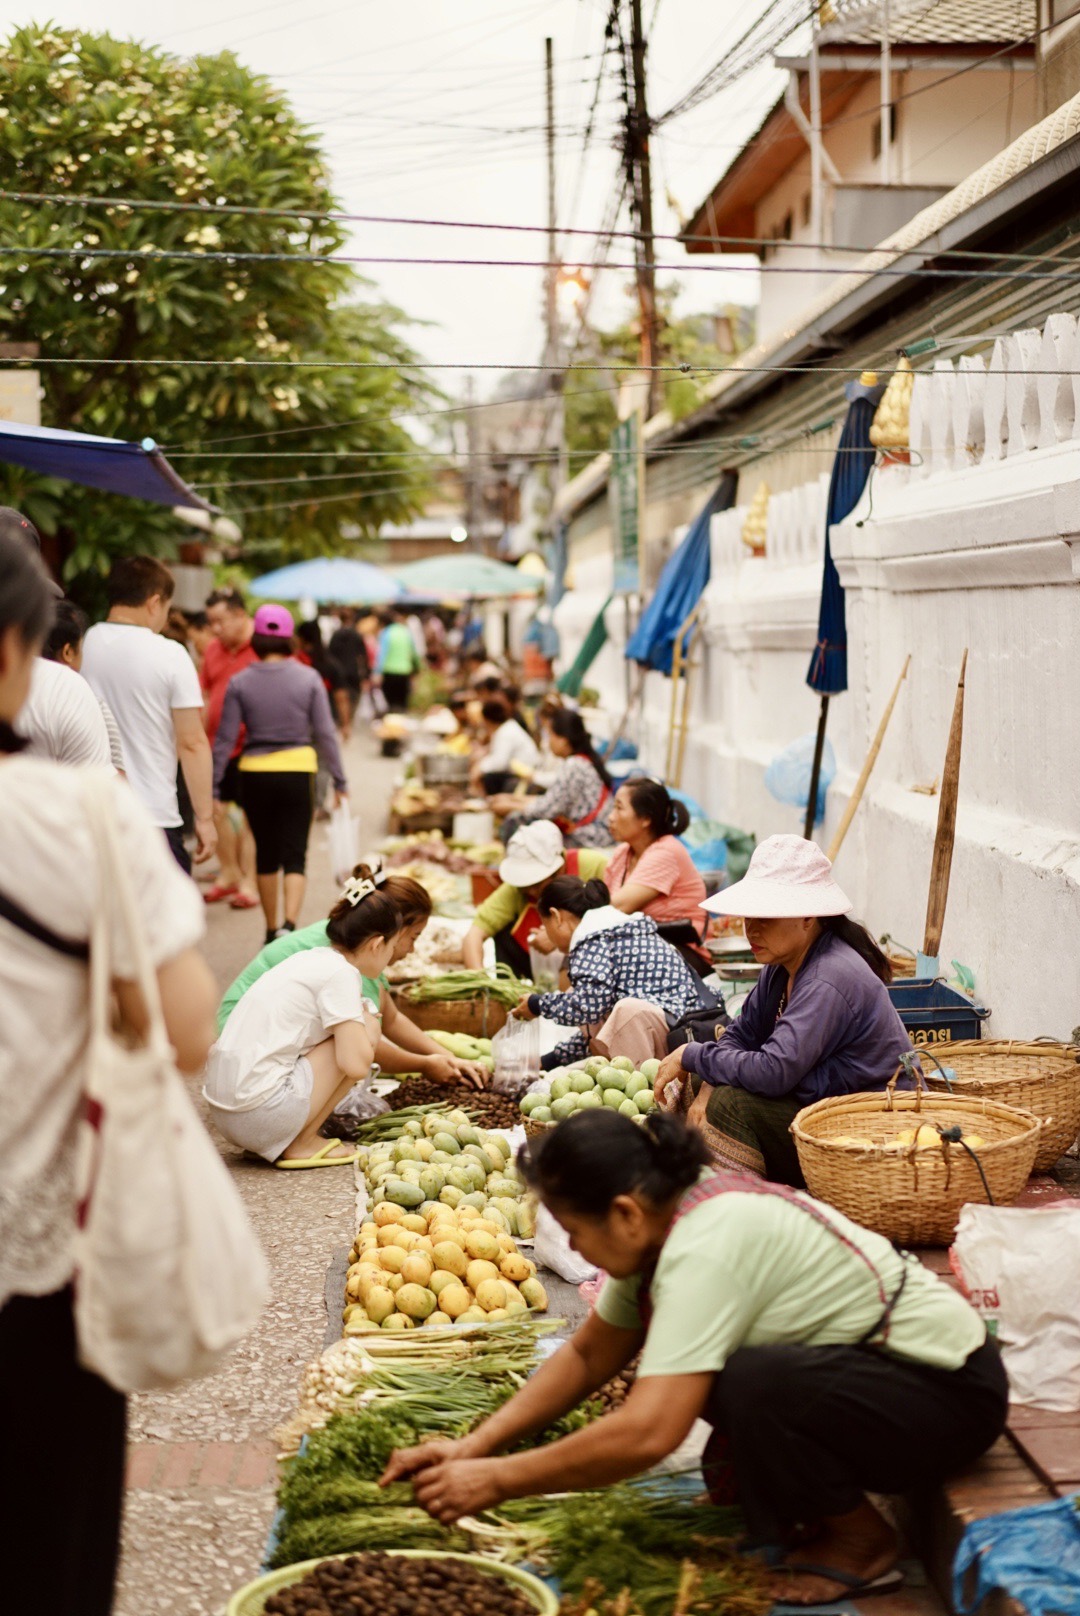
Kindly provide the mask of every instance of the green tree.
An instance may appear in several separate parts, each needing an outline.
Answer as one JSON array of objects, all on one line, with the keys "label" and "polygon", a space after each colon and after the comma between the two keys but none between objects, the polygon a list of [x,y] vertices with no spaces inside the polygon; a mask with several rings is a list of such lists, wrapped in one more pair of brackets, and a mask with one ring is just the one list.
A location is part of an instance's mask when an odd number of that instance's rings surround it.
[{"label": "green tree", "polygon": [[[304,262],[302,255],[335,253],[346,244],[346,227],[325,217],[337,207],[316,134],[297,120],[282,93],[227,54],[183,60],[135,43],[48,26],[19,28],[0,49],[0,188],[0,295],[0,340],[40,343],[42,359],[77,359],[77,365],[42,365],[44,424],[137,440],[152,436],[186,479],[241,522],[244,559],[256,568],[338,547],[342,521],[372,535],[383,520],[403,520],[421,506],[430,472],[403,419],[434,392],[401,330],[405,316],[382,302],[360,300],[365,284],[344,265]],[[167,509],[1,468],[0,499],[21,505],[57,541],[66,576],[86,596],[115,553],[135,549],[171,554],[192,534]],[[9,193],[116,199],[107,206],[19,200]],[[325,360],[327,368],[256,367],[250,361]],[[180,210],[125,207],[130,200],[184,204]],[[277,254],[278,262],[229,259],[228,252]],[[161,251],[191,253],[190,260],[143,257]],[[250,213],[211,212],[208,203],[252,209]],[[372,369],[331,368],[341,362],[372,362]],[[132,256],[92,257],[105,249]],[[192,364],[205,359],[248,363]]]},{"label": "green tree", "polygon": [[[732,353],[718,348],[713,318],[705,315],[675,316],[673,307],[680,288],[675,282],[657,289],[657,301],[661,327],[660,363],[669,366],[690,365],[692,374],[665,374],[662,382],[663,406],[678,420],[696,408],[715,370],[727,364],[753,341],[753,311],[737,304],[723,309],[732,339]],[[596,454],[606,449],[617,418],[617,379],[607,372],[585,366],[575,369],[566,381],[566,429],[571,471],[577,471]],[[587,341],[579,344],[580,350],[591,351],[591,357],[631,370],[640,360],[640,326],[635,318],[610,330],[589,332]]]}]

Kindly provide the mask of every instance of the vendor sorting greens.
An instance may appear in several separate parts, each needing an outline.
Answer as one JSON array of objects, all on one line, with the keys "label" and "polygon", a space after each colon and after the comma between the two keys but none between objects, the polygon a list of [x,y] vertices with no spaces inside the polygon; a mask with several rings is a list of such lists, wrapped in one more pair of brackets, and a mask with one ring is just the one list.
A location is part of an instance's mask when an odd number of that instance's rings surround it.
[{"label": "vendor sorting greens", "polygon": [[[806,1606],[899,1585],[897,1536],[865,1495],[930,1487],[985,1452],[1004,1428],[1009,1393],[998,1350],[975,1311],[947,1285],[879,1237],[805,1195],[746,1176],[711,1170],[702,1136],[659,1111],[641,1125],[599,1108],[577,1114],[523,1148],[518,1166],[584,1258],[609,1274],[595,1311],[510,1401],[461,1441],[433,1441],[393,1455],[382,1484],[411,1477],[419,1503],[445,1524],[516,1497],[604,1486],[644,1471],[676,1451],[700,1416],[713,1426],[704,1471],[714,1503],[738,1498],[751,1546],[769,1550],[775,1598]],[[621,1408],[549,1446],[498,1456],[545,1428],[620,1372],[641,1351],[634,1388]]]},{"label": "vendor sorting greens", "polygon": [[[477,1088],[486,1086],[490,1074],[481,1062],[449,1053],[412,1022],[394,1002],[384,975],[364,980],[365,1000],[378,1007],[379,1037],[375,1053],[380,1070],[389,1075],[415,1072],[441,1083],[453,1085],[465,1082]],[[329,921],[324,920],[293,932],[287,932],[263,948],[227,989],[218,1012],[218,1030],[220,1035],[241,998],[267,971],[297,952],[330,946],[328,934]],[[405,876],[386,876],[375,859],[373,878],[382,895],[388,898],[401,917],[401,928],[395,937],[391,963],[396,963],[412,951],[432,915],[432,898],[421,884]]]},{"label": "vendor sorting greens", "polygon": [[565,954],[571,989],[567,992],[529,994],[512,1012],[521,1019],[544,1018],[579,1029],[540,1062],[547,1071],[593,1054],[627,1057],[636,1065],[667,1054],[669,1029],[684,1015],[694,1009],[717,1006],[714,998],[684,962],[677,950],[659,936],[655,921],[646,914],[626,914],[612,906],[608,888],[602,880],[563,875],[548,883],[538,899],[538,907],[551,948]]},{"label": "vendor sorting greens", "polygon": [[847,917],[852,905],[833,878],[831,863],[814,843],[792,834],[770,837],[755,850],[745,878],[704,903],[705,910],[744,918],[747,942],[765,969],[738,1016],[715,1042],[689,1043],[663,1060],[653,1091],[661,1104],[670,1104],[665,1091],[674,1079],[683,1085],[675,1104],[704,1135],[716,1164],[799,1187],[803,1180],[789,1126],[800,1109],[828,1096],[884,1089],[912,1047],[887,990],[892,968],[867,931]]},{"label": "vendor sorting greens", "polygon": [[542,933],[542,920],[536,901],[551,880],[564,873],[587,879],[603,876],[607,859],[605,850],[594,848],[565,848],[562,832],[554,822],[543,820],[523,826],[511,837],[498,870],[503,884],[478,908],[475,921],[463,941],[464,966],[473,970],[482,966],[483,946],[488,937],[494,939],[497,962],[507,964],[518,976],[527,977],[530,973],[529,948],[533,938],[542,952],[550,951],[550,944]]}]

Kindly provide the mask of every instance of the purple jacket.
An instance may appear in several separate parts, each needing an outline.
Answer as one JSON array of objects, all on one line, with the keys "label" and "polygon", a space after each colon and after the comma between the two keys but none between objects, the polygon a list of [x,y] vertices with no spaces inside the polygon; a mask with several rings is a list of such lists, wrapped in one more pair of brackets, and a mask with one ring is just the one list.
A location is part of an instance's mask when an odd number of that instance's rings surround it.
[{"label": "purple jacket", "polygon": [[313,744],[339,792],[348,791],[325,685],[317,671],[291,659],[278,662],[254,662],[232,678],[227,687],[219,728],[213,745],[214,791],[216,797],[242,725],[247,730],[243,753],[257,755]]},{"label": "purple jacket", "polygon": [[767,1097],[789,1096],[808,1104],[828,1096],[882,1089],[895,1073],[902,1054],[911,1052],[911,1043],[885,986],[855,951],[835,936],[823,932],[798,971],[785,1013],[777,1019],[775,1011],[787,975],[780,966],[766,967],[737,1018],[715,1043],[691,1043],[681,1050],[684,1067],[713,1085],[730,1084]]}]

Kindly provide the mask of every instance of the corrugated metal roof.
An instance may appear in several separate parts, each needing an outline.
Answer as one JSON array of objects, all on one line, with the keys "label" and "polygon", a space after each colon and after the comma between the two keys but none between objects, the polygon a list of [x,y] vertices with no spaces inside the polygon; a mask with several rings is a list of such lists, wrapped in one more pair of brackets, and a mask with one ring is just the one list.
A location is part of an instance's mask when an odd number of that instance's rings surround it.
[{"label": "corrugated metal roof", "polygon": [[[888,7],[888,37],[894,44],[963,44],[1016,42],[1031,37],[1039,29],[1037,0],[890,0]],[[879,3],[866,4],[861,0],[843,3],[832,5],[837,17],[819,30],[818,41],[821,46],[842,43],[879,44],[884,34],[885,7]]]}]

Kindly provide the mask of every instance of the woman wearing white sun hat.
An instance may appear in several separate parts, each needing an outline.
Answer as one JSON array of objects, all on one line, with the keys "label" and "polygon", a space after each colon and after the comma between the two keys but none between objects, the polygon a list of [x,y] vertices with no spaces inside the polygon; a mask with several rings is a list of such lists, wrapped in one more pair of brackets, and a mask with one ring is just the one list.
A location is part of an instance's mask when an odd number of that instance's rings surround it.
[{"label": "woman wearing white sun hat", "polygon": [[884,1088],[912,1046],[886,990],[892,969],[866,929],[847,917],[852,904],[834,880],[830,862],[816,844],[793,835],[777,835],[757,847],[744,878],[702,905],[711,912],[744,917],[748,943],[765,969],[739,1015],[716,1042],[688,1044],[666,1058],[655,1081],[658,1101],[673,1078],[684,1080],[677,1106],[702,1133],[720,1164],[800,1187],[803,1183],[789,1128],[799,1109],[828,1096]]}]

